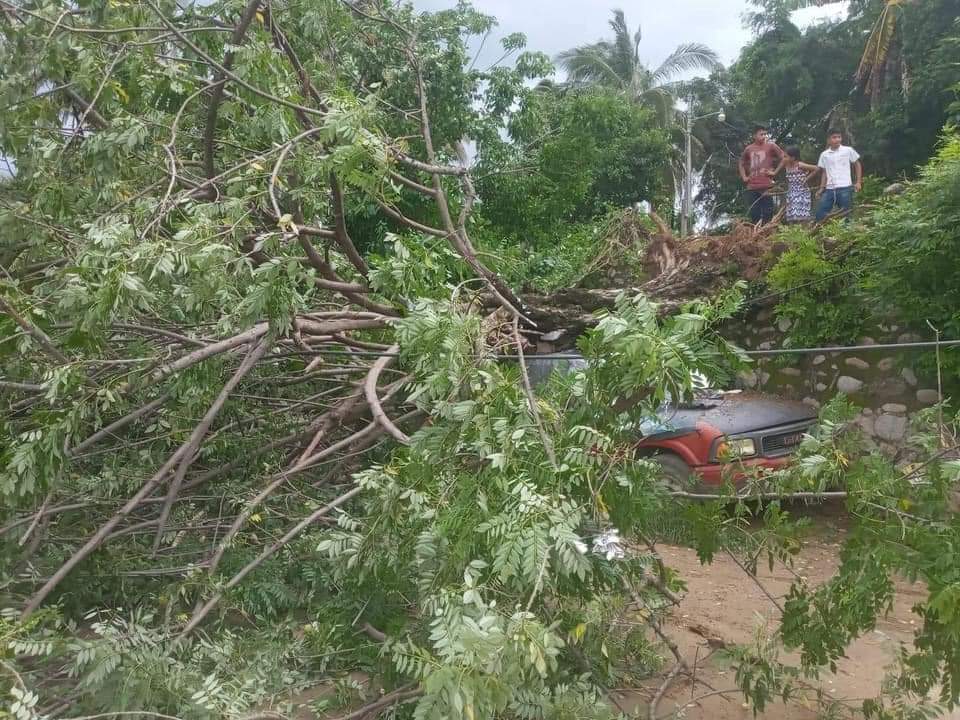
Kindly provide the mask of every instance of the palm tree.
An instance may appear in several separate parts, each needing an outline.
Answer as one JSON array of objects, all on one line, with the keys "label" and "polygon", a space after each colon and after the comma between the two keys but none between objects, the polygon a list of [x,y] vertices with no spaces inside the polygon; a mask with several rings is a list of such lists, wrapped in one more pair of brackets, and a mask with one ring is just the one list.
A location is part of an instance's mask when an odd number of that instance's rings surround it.
[{"label": "palm tree", "polygon": [[569,85],[596,85],[610,88],[626,93],[641,103],[654,109],[663,126],[668,128],[675,124],[676,114],[674,109],[677,87],[672,82],[678,74],[697,69],[714,70],[721,67],[717,54],[711,48],[699,43],[680,44],[656,69],[650,69],[640,61],[639,48],[642,36],[640,28],[631,35],[623,10],[615,9],[610,24],[614,34],[613,39],[580,46],[560,53],[556,59],[567,73]]},{"label": "palm tree", "polygon": [[[669,134],[674,149],[673,158],[666,169],[665,183],[673,185],[679,198],[685,170],[683,158],[685,137],[681,124],[681,115],[676,108],[677,95],[682,85],[674,81],[677,76],[691,70],[716,70],[722,67],[716,52],[701,43],[680,44],[655,70],[648,67],[640,60],[639,51],[642,34],[639,28],[631,35],[622,9],[613,9],[613,17],[609,22],[614,38],[581,46],[559,53],[557,60],[567,73],[567,84],[571,86],[600,86],[623,92],[640,104],[653,110],[659,126]],[[694,146],[699,150],[699,144],[694,137]]]},{"label": "palm tree", "polygon": [[[883,90],[884,78],[888,73],[892,55],[891,51],[897,34],[898,14],[903,7],[914,0],[884,0],[882,9],[872,28],[855,75],[855,81],[859,87],[863,88],[866,94],[873,96],[874,101],[878,99]],[[837,4],[840,0],[778,0],[778,9],[789,12],[809,7],[821,7],[833,4]],[[900,68],[901,81],[905,86],[909,82],[904,68]]]}]

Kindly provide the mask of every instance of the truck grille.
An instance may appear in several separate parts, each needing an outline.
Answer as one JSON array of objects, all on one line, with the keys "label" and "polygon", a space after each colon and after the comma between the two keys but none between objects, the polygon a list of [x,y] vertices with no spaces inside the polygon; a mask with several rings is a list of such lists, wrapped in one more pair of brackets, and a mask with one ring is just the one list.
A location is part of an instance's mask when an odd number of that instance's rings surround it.
[{"label": "truck grille", "polygon": [[762,437],[762,447],[763,455],[768,456],[784,455],[793,452],[802,441],[804,434],[809,428],[800,428],[789,431]]}]

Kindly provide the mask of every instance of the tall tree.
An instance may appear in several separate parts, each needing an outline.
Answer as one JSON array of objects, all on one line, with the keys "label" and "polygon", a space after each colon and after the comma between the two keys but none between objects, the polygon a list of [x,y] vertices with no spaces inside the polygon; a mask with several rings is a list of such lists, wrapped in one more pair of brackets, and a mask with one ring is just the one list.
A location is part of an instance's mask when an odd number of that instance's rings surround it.
[{"label": "tall tree", "polygon": [[693,70],[715,70],[721,66],[716,52],[701,43],[681,43],[657,68],[650,68],[641,61],[639,51],[642,35],[640,27],[631,35],[623,10],[615,9],[609,23],[613,33],[613,40],[604,40],[570,49],[559,54],[558,61],[568,74],[568,82],[579,85],[599,85],[617,89],[640,102],[655,109],[666,127],[675,119],[674,106],[677,87],[673,82],[680,74]]},{"label": "tall tree", "polygon": [[573,85],[597,85],[615,89],[644,106],[652,108],[661,127],[669,132],[674,148],[672,162],[668,169],[668,176],[679,195],[684,168],[683,158],[684,138],[681,126],[682,119],[676,107],[678,93],[682,86],[677,81],[678,76],[692,70],[716,71],[722,67],[716,52],[702,43],[685,43],[680,45],[655,68],[650,68],[641,60],[639,51],[642,35],[640,27],[631,34],[623,9],[613,9],[613,17],[609,23],[614,35],[611,40],[602,40],[570,49],[559,54],[557,60],[567,73],[569,83]]}]

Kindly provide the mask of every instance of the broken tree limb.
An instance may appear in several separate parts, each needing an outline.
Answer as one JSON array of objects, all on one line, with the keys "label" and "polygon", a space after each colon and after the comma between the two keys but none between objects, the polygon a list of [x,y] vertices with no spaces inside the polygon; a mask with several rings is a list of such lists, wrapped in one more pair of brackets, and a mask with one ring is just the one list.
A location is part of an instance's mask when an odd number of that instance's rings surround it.
[{"label": "broken tree limb", "polygon": [[105,438],[121,430],[140,419],[149,415],[164,405],[170,397],[170,393],[165,393],[158,398],[134,410],[96,432],[68,451],[68,457],[76,457]]},{"label": "broken tree limb", "polygon": [[535,422],[545,452],[554,471],[558,470],[558,464],[553,444],[545,429],[530,380],[523,351],[523,340],[519,331],[519,315],[515,315],[512,326],[514,339],[517,350],[522,383],[530,412]]},{"label": "broken tree limb", "polygon": [[205,176],[209,179],[216,175],[214,163],[216,127],[219,109],[227,80],[226,75],[233,66],[234,58],[234,48],[241,44],[263,0],[249,0],[230,38],[230,48],[225,53],[221,69],[217,70],[214,76],[213,85],[208,107],[203,136],[203,159]]},{"label": "broken tree limb", "polygon": [[369,272],[369,267],[357,250],[350,236],[346,225],[343,188],[336,175],[331,172],[330,177],[331,201],[334,218],[335,231],[334,235],[335,241],[346,256],[362,276],[366,277]]},{"label": "broken tree limb", "polygon": [[180,634],[179,638],[184,638],[190,634],[219,602],[225,594],[238,585],[248,575],[312,524],[321,518],[347,502],[362,492],[362,488],[356,486],[319,509],[298,523],[281,538],[266,548],[252,561],[246,565],[225,584],[204,604],[195,612]]},{"label": "broken tree limb", "polygon": [[[152,555],[156,556],[163,538],[168,517],[182,485],[187,471],[195,460],[207,431],[213,419],[213,415],[202,432],[195,432],[191,437],[190,444],[184,452],[171,483],[159,516],[157,530],[154,541]],[[269,336],[264,336],[255,347],[250,350],[222,393],[224,402],[232,390],[254,367],[268,350],[271,344]]]},{"label": "broken tree limb", "polygon": [[235,388],[248,370],[241,365],[242,373],[238,370],[226,383],[190,436],[147,482],[111,518],[101,525],[97,532],[89,538],[85,544],[68,558],[45,584],[30,597],[22,612],[22,618],[26,619],[41,605],[46,598],[75,567],[98,548],[107,536],[159,485],[166,476],[203,437]]},{"label": "broken tree limb", "polygon": [[392,436],[400,442],[406,445],[410,445],[410,438],[397,427],[387,415],[383,408],[377,393],[377,385],[381,372],[393,362],[395,354],[399,351],[399,345],[393,345],[388,349],[387,354],[378,358],[371,368],[364,383],[364,393],[373,415],[377,422]]}]

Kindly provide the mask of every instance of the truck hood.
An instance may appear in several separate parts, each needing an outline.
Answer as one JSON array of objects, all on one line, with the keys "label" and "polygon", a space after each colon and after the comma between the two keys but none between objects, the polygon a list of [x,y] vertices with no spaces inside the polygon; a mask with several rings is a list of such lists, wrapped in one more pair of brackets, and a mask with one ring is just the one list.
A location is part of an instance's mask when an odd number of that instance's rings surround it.
[{"label": "truck hood", "polygon": [[814,422],[817,418],[816,412],[807,404],[756,392],[739,392],[718,394],[699,398],[690,404],[666,406],[661,410],[660,417],[661,432],[676,429],[695,427],[699,423],[707,423],[723,433],[729,435],[776,427],[808,420]]}]

